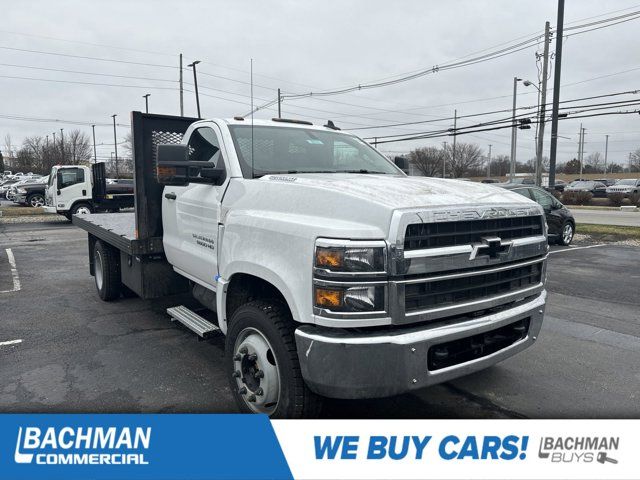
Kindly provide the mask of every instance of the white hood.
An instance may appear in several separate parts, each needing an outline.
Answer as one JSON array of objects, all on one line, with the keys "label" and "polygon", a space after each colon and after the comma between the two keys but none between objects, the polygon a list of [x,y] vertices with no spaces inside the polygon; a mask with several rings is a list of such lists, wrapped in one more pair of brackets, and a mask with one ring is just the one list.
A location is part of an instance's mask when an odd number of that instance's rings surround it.
[{"label": "white hood", "polygon": [[430,177],[405,177],[390,175],[348,174],[298,174],[296,175],[270,175],[262,177],[262,181],[284,183],[310,188],[324,189],[382,205],[393,209],[441,206],[451,206],[489,204],[495,205],[521,203],[525,205],[535,204],[530,200],[509,190],[487,184],[466,181],[442,179]]}]

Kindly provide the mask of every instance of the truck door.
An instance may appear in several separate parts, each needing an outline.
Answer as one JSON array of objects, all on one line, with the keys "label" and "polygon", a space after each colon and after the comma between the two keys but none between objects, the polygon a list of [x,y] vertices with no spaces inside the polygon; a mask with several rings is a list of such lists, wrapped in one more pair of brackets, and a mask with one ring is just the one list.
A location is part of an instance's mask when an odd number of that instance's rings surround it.
[{"label": "truck door", "polygon": [[90,182],[85,168],[81,167],[61,167],[57,169],[55,184],[55,197],[56,201],[55,206],[60,210],[69,210],[74,203],[78,200],[87,199],[91,194]]},{"label": "truck door", "polygon": [[[167,186],[164,190],[162,209],[164,231],[163,239],[166,256],[170,263],[181,273],[189,278],[211,286],[216,284],[215,278],[218,272],[217,254],[218,250],[218,227],[220,220],[220,209],[222,197],[228,181],[226,174],[218,185],[192,183],[183,187]],[[194,130],[189,138],[189,161],[208,161],[218,168],[224,167],[224,152],[220,141],[221,135],[217,127],[204,126]]]}]

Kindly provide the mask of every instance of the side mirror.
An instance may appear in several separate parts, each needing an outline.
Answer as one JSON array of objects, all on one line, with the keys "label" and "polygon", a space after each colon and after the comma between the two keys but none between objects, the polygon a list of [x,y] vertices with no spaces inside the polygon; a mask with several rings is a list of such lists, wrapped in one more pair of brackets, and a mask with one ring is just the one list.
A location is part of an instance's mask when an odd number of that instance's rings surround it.
[{"label": "side mirror", "polygon": [[203,161],[189,161],[189,146],[182,144],[157,145],[157,165],[156,169],[157,181],[162,185],[184,186],[190,183],[199,183],[216,184],[224,175],[224,169],[218,169],[211,166],[211,162]]},{"label": "side mirror", "polygon": [[397,156],[395,158],[394,156],[394,161],[395,165],[403,171],[403,172],[408,173],[409,169],[409,164],[408,159],[404,158],[406,157]]}]

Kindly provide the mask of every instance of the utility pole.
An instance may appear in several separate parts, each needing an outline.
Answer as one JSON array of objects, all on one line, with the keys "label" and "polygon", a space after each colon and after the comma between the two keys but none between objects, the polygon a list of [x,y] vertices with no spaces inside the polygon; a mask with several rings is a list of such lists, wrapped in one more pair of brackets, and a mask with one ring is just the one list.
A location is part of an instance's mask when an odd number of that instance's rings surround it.
[{"label": "utility pole", "polygon": [[580,127],[579,136],[578,159],[580,166],[579,174],[579,178],[582,179],[583,169],[584,137],[584,129],[581,122]]},{"label": "utility pole", "polygon": [[180,102],[180,116],[184,116],[184,112],[183,91],[183,56],[181,52],[179,55],[179,86],[180,96],[179,94]]},{"label": "utility pole", "polygon": [[97,163],[96,143],[95,136],[95,125],[92,125],[93,139],[94,160],[94,164]]},{"label": "utility pole", "polygon": [[[545,127],[546,105],[547,82],[548,70],[549,45],[550,39],[550,24],[547,20],[545,24],[545,34],[543,56],[542,83],[541,96],[541,104],[539,112],[539,124],[537,142],[536,179],[536,185],[541,187],[542,181],[542,166],[544,131]],[[550,183],[548,187],[554,187]]]},{"label": "utility pole", "polygon": [[550,156],[549,179],[549,185],[554,187],[555,183],[556,157],[557,151],[558,125],[559,104],[560,94],[561,68],[563,33],[564,11],[564,0],[558,0],[557,21],[557,25],[555,33],[556,39],[555,55],[554,78],[553,95],[552,118],[551,137]]},{"label": "utility pole", "polygon": [[115,160],[115,164],[116,178],[119,178],[118,165],[117,144],[116,122],[116,118],[117,114],[113,114],[112,116],[113,120],[114,136],[114,140]]},{"label": "utility pole", "polygon": [[447,142],[445,141],[443,141],[443,147],[442,166],[442,178],[445,178],[446,160],[447,146]]},{"label": "utility pole", "polygon": [[514,181],[515,172],[516,168],[516,153],[517,133],[516,108],[517,82],[521,80],[520,78],[514,76],[513,83],[513,95],[512,118],[512,126],[511,143],[510,166],[509,181],[512,182]]},{"label": "utility pole", "polygon": [[151,94],[146,94],[142,96],[145,98],[145,110],[147,114],[149,113],[148,106],[148,98],[150,95]]},{"label": "utility pole", "polygon": [[[454,110],[454,118],[453,137],[452,158],[452,166],[456,165],[455,164],[456,156],[456,147],[457,125],[457,110],[458,109]],[[444,175],[444,168],[443,170],[443,177]]]},{"label": "utility pole", "polygon": [[196,65],[200,63],[200,62],[201,61],[197,60],[188,65],[188,67],[192,67],[193,70],[194,80],[195,93],[197,106],[197,112],[198,118],[201,118],[200,107],[198,88],[197,80]]},{"label": "utility pole", "polygon": [[378,145],[377,138],[377,137],[374,137],[374,147],[377,148],[377,143]]},{"label": "utility pole", "polygon": [[281,90],[279,87],[277,92],[278,96],[278,118],[281,118]]},{"label": "utility pole", "polygon": [[489,149],[487,161],[487,178],[490,178],[490,168],[491,158],[492,146],[493,145],[489,144]]},{"label": "utility pole", "polygon": [[47,133],[46,138],[46,148],[48,148],[48,142],[49,136]]},{"label": "utility pole", "polygon": [[609,134],[605,135],[606,139],[605,144],[605,149],[604,168],[604,175],[606,176],[607,171],[607,167],[608,149],[608,142]]},{"label": "utility pole", "polygon": [[62,159],[62,163],[66,163],[64,155],[65,155],[64,144],[63,128],[60,129],[61,137],[61,145]]}]

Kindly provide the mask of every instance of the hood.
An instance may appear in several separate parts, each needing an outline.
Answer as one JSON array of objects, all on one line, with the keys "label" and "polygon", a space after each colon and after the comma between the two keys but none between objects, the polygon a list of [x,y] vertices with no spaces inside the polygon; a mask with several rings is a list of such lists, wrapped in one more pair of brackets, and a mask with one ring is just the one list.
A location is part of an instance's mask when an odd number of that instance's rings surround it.
[{"label": "hood", "polygon": [[519,194],[493,185],[474,182],[426,177],[406,177],[391,175],[349,174],[298,174],[296,175],[269,175],[262,177],[260,181],[293,184],[301,187],[314,188],[349,196],[395,209],[408,208],[489,204],[501,205],[508,204],[519,204],[530,205],[535,203]]}]

